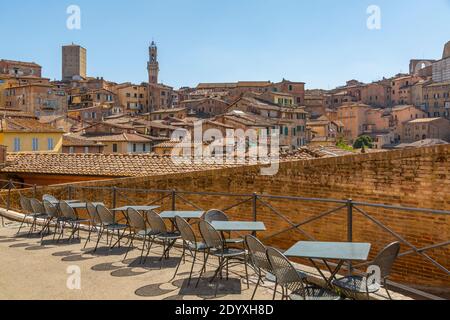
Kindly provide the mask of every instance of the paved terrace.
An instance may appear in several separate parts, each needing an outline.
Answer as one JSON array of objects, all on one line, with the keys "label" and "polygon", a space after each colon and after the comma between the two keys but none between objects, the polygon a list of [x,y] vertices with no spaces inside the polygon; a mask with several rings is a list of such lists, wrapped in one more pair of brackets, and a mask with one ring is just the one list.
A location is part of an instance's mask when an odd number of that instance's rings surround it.
[{"label": "paved terrace", "polygon": [[[19,223],[5,219],[5,226],[0,228],[0,254],[2,262],[2,272],[0,278],[0,299],[16,300],[20,299],[57,300],[95,300],[99,299],[120,300],[142,299],[155,300],[250,300],[257,280],[255,274],[249,269],[250,288],[248,290],[245,278],[240,279],[240,275],[245,275],[243,268],[239,267],[230,268],[230,280],[220,280],[218,295],[214,297],[215,283],[210,284],[208,280],[202,280],[196,289],[195,284],[199,273],[194,273],[193,280],[194,284],[187,286],[187,280],[190,269],[190,263],[182,264],[176,278],[172,278],[182,250],[178,247],[174,249],[169,260],[165,262],[162,269],[158,258],[162,255],[161,247],[156,247],[152,250],[148,260],[144,265],[138,265],[139,250],[135,249],[123,260],[126,249],[122,247],[111,250],[101,246],[96,253],[91,252],[95,243],[88,244],[87,248],[83,249],[84,241],[74,240],[72,244],[64,240],[57,244],[50,235],[40,245],[40,236],[36,234],[28,237],[22,233],[17,235]],[[70,271],[75,265],[81,272],[81,290],[70,290],[67,286]],[[258,290],[256,296],[256,300],[272,300],[274,284],[266,281]],[[311,281],[322,283],[315,269],[303,265],[298,267],[309,275]],[[394,300],[410,300],[410,298],[391,291]],[[214,259],[207,269],[207,276],[212,276],[212,272],[217,266]],[[383,289],[379,293],[371,297],[377,300],[387,300]],[[81,232],[81,238],[86,239],[87,233]],[[193,272],[201,269],[200,261]]]}]

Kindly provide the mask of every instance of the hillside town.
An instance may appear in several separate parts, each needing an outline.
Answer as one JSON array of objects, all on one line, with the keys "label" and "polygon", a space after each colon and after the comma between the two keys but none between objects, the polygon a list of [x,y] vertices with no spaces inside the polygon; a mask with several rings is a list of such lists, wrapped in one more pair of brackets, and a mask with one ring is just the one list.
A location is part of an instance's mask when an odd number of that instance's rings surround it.
[{"label": "hillside town", "polygon": [[309,155],[320,149],[331,154],[378,151],[436,145],[450,143],[450,42],[445,44],[442,56],[434,59],[411,59],[409,73],[387,77],[373,83],[363,83],[357,80],[350,80],[344,85],[331,90],[306,89],[306,82],[283,79],[279,82],[265,81],[240,81],[232,83],[199,83],[195,88],[187,87],[177,89],[159,82],[158,46],[153,42],[149,45],[148,82],[136,83],[118,83],[99,77],[90,77],[87,73],[88,49],[73,44],[62,47],[62,79],[53,81],[44,77],[42,66],[34,62],[0,60],[0,143],[3,147],[3,160],[9,177],[18,178],[13,164],[30,163],[32,158],[39,162],[51,154],[61,154],[60,159],[67,155],[93,154],[110,155],[121,155],[126,163],[131,163],[126,157],[145,154],[158,157],[171,155],[180,145],[180,136],[174,137],[174,132],[184,132],[193,136],[195,124],[201,121],[202,127],[226,136],[227,130],[255,130],[259,133],[279,132],[279,148],[282,155],[289,157]]}]

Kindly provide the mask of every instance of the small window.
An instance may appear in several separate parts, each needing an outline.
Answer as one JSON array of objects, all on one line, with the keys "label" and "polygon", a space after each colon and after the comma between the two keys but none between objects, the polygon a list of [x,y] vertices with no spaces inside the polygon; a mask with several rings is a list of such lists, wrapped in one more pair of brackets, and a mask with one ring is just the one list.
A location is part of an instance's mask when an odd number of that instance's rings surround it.
[{"label": "small window", "polygon": [[85,147],[84,148],[84,153],[87,153],[85,154],[89,153],[89,147],[87,146]]},{"label": "small window", "polygon": [[72,154],[74,153],[74,147],[72,146],[70,147],[69,148],[69,153]]},{"label": "small window", "polygon": [[54,139],[52,138],[48,138],[47,142],[48,144],[47,150],[48,149],[50,151],[54,149]]},{"label": "small window", "polygon": [[118,145],[117,144],[113,144],[113,153],[117,153],[118,151]]},{"label": "small window", "polygon": [[38,138],[33,138],[32,141],[32,150],[34,151],[38,151],[39,149],[38,142]]},{"label": "small window", "polygon": [[135,144],[133,144],[133,152],[136,153],[137,151],[137,145]]},{"label": "small window", "polygon": [[14,138],[14,152],[20,152],[21,150],[21,143],[20,138]]}]

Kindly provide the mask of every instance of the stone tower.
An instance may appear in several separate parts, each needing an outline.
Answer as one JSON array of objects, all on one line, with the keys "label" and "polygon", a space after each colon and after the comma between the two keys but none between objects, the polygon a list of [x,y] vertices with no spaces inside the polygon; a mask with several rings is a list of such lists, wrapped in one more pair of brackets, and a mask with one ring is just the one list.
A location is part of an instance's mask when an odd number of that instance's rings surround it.
[{"label": "stone tower", "polygon": [[149,48],[149,59],[148,66],[149,84],[158,84],[159,64],[157,57],[157,47],[154,41],[153,40]]},{"label": "stone tower", "polygon": [[443,57],[443,59],[450,58],[450,41],[448,42],[447,42],[444,48]]}]

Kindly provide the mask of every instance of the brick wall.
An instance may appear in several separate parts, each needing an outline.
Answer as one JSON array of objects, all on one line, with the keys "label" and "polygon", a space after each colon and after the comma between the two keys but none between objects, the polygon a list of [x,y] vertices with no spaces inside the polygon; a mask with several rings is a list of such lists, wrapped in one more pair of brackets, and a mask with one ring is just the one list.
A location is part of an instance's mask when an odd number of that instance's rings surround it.
[{"label": "brick wall", "polygon": [[[177,200],[177,209],[194,209],[186,200],[205,210],[213,208],[224,209],[245,200],[250,200],[226,212],[234,219],[252,219],[251,193],[321,198],[346,199],[351,198],[356,201],[450,211],[450,146],[437,146],[428,148],[397,151],[286,163],[282,163],[277,176],[261,176],[259,166],[143,178],[122,179],[79,183],[71,192],[74,198],[92,200],[102,200],[112,206],[113,190],[77,189],[81,187],[108,187],[190,191],[195,192],[229,192],[249,195],[231,197],[223,196],[182,194]],[[343,208],[333,214],[302,226],[302,231],[293,230],[272,236],[290,226],[289,222],[298,223],[331,209],[341,206],[342,204],[307,201],[281,200],[262,197],[257,203],[257,219],[265,222],[268,231],[257,235],[268,244],[285,249],[300,240],[315,239],[325,241],[347,241],[347,209]],[[433,214],[356,206],[419,248],[450,241],[450,216]],[[422,287],[450,288],[450,277],[422,256],[412,254],[400,258],[394,267],[393,280]],[[371,258],[386,245],[395,240],[394,236],[383,229],[355,209],[353,221],[353,240],[373,243]],[[147,204],[155,201],[165,209],[169,209],[172,205],[170,194],[165,193],[131,192],[116,191],[116,205],[134,203]],[[429,256],[448,269],[450,265],[450,247],[425,251]],[[61,185],[38,189],[38,196],[45,191],[65,197],[68,191],[67,186]],[[402,253],[411,249],[403,244]],[[273,212],[269,207],[274,208],[278,213]]]}]

